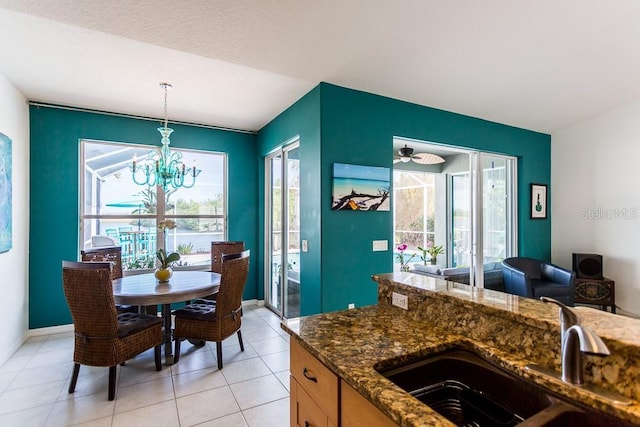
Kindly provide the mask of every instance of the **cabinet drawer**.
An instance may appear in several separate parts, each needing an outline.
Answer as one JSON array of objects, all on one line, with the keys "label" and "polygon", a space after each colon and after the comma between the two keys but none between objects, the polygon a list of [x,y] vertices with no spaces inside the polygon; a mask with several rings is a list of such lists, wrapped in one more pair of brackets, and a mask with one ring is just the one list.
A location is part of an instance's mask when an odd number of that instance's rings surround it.
[{"label": "cabinet drawer", "polygon": [[330,424],[338,425],[338,377],[294,340],[290,340],[290,366],[291,374],[299,384],[328,417]]},{"label": "cabinet drawer", "polygon": [[301,387],[292,376],[291,385],[293,391],[295,386],[295,402],[292,402],[293,408],[292,414],[294,417],[295,423],[291,421],[291,426],[306,427],[331,427],[326,414],[322,410],[306,392],[302,386]]}]

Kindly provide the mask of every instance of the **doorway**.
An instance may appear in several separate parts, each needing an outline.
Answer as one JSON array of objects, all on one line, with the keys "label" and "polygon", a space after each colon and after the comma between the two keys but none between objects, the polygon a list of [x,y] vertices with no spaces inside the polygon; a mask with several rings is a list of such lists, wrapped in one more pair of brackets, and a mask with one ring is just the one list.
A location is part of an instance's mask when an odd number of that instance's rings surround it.
[{"label": "doorway", "polygon": [[[414,262],[429,263],[428,256],[420,249],[438,247],[442,250],[433,263],[440,269],[458,268],[464,275],[468,271],[469,283],[481,287],[501,287],[501,260],[517,254],[517,235],[516,158],[499,154],[487,153],[402,138],[394,138],[394,154],[400,148],[408,146],[413,149],[413,155],[425,158],[433,154],[443,158],[445,162],[434,164],[411,160],[394,163],[394,201],[394,237],[397,244],[404,243],[408,245],[406,257],[415,252]],[[404,218],[403,213],[410,216]]]},{"label": "doorway", "polygon": [[281,148],[267,156],[265,160],[265,169],[267,186],[265,199],[266,205],[265,231],[266,253],[267,259],[265,263],[265,305],[281,317],[287,318],[298,317],[300,313],[300,268],[300,184],[299,141],[296,139],[286,144]]}]

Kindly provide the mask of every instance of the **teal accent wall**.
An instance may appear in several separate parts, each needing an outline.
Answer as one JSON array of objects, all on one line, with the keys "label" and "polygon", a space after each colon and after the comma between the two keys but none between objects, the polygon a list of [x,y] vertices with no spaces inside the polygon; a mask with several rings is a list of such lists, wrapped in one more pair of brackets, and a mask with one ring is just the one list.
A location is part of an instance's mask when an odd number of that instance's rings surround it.
[{"label": "teal accent wall", "polygon": [[[321,179],[320,159],[321,155],[320,132],[320,87],[316,87],[259,131],[258,136],[260,159],[259,175],[262,189],[265,183],[264,168],[264,157],[290,140],[298,136],[300,144],[300,158],[301,184],[300,207],[301,239],[308,240],[309,251],[300,253],[301,275],[301,305],[300,310],[302,315],[317,313],[321,311],[321,265],[322,247],[320,218],[323,198],[318,185]],[[262,252],[260,258],[260,274],[264,273],[264,228],[265,208],[263,191],[261,191],[259,206],[261,215],[259,230]],[[263,283],[261,292],[265,291]]]},{"label": "teal accent wall", "polygon": [[[78,260],[79,208],[79,139],[89,139],[139,144],[160,145],[159,122],[94,113],[35,106],[30,106],[30,190],[29,329],[72,323],[62,289],[61,276],[61,260]],[[172,147],[224,152],[228,153],[228,239],[233,240],[244,240],[247,248],[252,250],[252,263],[244,295],[245,299],[258,298],[258,270],[256,260],[258,245],[257,226],[259,222],[257,206],[259,188],[256,161],[258,155],[255,135],[193,126],[173,125]],[[207,165],[198,165],[201,169]]]},{"label": "teal accent wall", "polygon": [[[550,220],[529,220],[530,182],[549,184],[550,178],[550,135],[544,134],[329,84],[322,83],[259,132],[260,155],[264,156],[275,147],[296,135],[301,135],[301,170],[304,177],[301,188],[303,217],[302,228],[303,238],[309,239],[310,252],[303,255],[301,283],[304,315],[344,309],[352,302],[359,306],[375,304],[377,300],[377,288],[371,280],[371,274],[390,272],[393,267],[393,247],[392,212],[352,212],[331,210],[332,180],[332,163],[348,163],[392,168],[392,144],[394,136],[404,137],[514,156],[518,158],[518,183],[519,255],[550,260]],[[389,240],[389,252],[372,252],[372,240]],[[259,178],[264,185],[264,172]]]},{"label": "teal accent wall", "polygon": [[[392,212],[359,212],[331,211],[332,163],[348,163],[392,168],[392,139],[397,136],[516,156],[518,161],[519,254],[550,260],[550,220],[529,220],[530,182],[550,184],[550,135],[543,134],[328,84],[321,83],[254,135],[174,124],[172,147],[228,152],[229,189],[228,194],[229,240],[244,240],[252,253],[251,270],[244,297],[264,299],[264,156],[293,138],[299,137],[301,168],[301,238],[309,241],[309,252],[301,253],[301,313],[305,315],[342,309],[352,302],[359,306],[374,304],[378,295],[370,275],[392,271]],[[30,110],[31,145],[30,150],[30,328],[68,324],[71,320],[62,291],[60,261],[78,259],[78,223],[79,139],[89,139],[159,145],[158,122],[87,112],[32,106]],[[389,252],[372,252],[372,240],[389,240]]]},{"label": "teal accent wall", "polygon": [[[392,137],[397,136],[516,156],[518,160],[519,255],[550,260],[550,220],[529,220],[529,183],[534,182],[549,184],[550,178],[550,135],[526,130],[471,117],[323,83],[321,87],[321,132],[322,160],[321,164],[322,222],[322,312],[346,309],[348,303],[355,302],[357,307],[377,302],[377,289],[370,279],[372,274],[392,271],[393,223],[392,212],[361,212],[331,211],[330,206],[332,164],[337,162],[386,167],[392,168]],[[389,239],[390,252],[372,252],[372,240]]]}]

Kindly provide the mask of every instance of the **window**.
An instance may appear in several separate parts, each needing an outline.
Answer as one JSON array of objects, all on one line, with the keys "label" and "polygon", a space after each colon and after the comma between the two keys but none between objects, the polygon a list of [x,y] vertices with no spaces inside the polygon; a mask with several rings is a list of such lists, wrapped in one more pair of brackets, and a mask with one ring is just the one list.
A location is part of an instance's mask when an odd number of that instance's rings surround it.
[{"label": "window", "polygon": [[[408,244],[407,254],[415,253],[418,247],[426,248],[435,243],[436,206],[435,199],[436,188],[435,179],[435,174],[423,172],[398,170],[393,170],[394,208],[394,239],[396,244]],[[416,254],[412,261],[421,262]],[[399,269],[398,263],[395,268]]]},{"label": "window", "polygon": [[[83,140],[81,144],[82,175],[81,180],[81,249],[112,242],[122,247],[123,265],[124,270],[154,268],[156,250],[164,244],[167,250],[179,252],[181,256],[178,266],[185,267],[209,266],[211,241],[226,240],[226,155],[222,153],[171,149],[182,153],[186,164],[196,163],[202,171],[193,187],[167,190],[166,194],[161,187],[136,185],[132,180],[129,165],[134,155],[142,159],[155,147]],[[168,231],[165,235],[157,230],[156,224],[165,219],[174,219],[178,228]]]}]

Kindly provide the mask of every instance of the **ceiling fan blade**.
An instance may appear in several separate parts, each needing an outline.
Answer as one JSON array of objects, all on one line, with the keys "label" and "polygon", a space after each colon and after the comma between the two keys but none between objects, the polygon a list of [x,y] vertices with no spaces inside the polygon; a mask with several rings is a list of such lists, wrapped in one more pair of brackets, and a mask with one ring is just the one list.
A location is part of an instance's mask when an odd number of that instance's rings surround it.
[{"label": "ceiling fan blade", "polygon": [[401,162],[401,159],[399,158],[394,158],[393,163],[395,164]]},{"label": "ceiling fan blade", "polygon": [[411,157],[415,163],[426,165],[444,163],[445,159],[435,154],[429,153],[419,153]]}]

